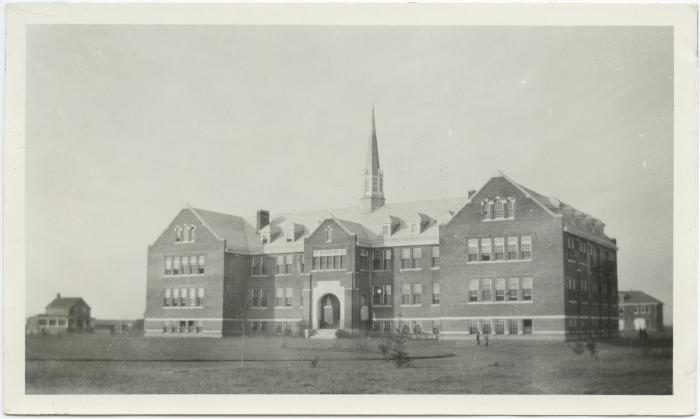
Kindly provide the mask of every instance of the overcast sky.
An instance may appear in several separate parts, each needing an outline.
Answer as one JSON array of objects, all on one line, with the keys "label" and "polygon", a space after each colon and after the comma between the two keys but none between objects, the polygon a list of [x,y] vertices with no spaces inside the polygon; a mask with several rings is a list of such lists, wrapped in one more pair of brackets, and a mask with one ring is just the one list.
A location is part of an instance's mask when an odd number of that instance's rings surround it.
[{"label": "overcast sky", "polygon": [[641,289],[666,302],[665,320],[671,320],[672,296],[673,40],[671,28],[379,27],[111,26],[66,25],[29,27],[27,52],[27,315],[41,312],[57,292],[86,299],[97,318],[141,318],[145,307],[147,248],[187,202],[196,207],[248,216],[261,207],[275,212],[352,206],[358,203],[372,103],[376,108],[380,156],[388,201],[407,201],[466,195],[469,189],[477,189],[500,168],[516,181],[543,194],[552,195],[606,222],[606,232],[619,240],[619,289]]}]

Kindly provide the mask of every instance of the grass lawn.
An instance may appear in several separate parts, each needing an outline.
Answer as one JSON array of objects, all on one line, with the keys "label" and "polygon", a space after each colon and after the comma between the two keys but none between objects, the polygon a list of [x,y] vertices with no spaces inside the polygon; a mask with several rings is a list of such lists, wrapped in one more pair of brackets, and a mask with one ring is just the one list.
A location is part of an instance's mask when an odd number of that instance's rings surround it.
[{"label": "grass lawn", "polygon": [[[672,394],[672,372],[671,341],[656,342],[646,349],[628,345],[622,340],[597,342],[597,358],[573,352],[572,343],[516,340],[492,340],[490,348],[478,347],[471,341],[408,341],[408,353],[415,358],[410,368],[398,368],[382,359],[377,347],[384,339],[363,339],[313,340],[258,337],[245,339],[244,361],[241,366],[241,338],[153,338],[88,335],[60,337],[29,337],[26,343],[26,393],[31,394],[205,393],[209,394],[304,393],[324,394],[335,393],[532,394]],[[316,356],[319,362],[313,368],[311,362]]]}]

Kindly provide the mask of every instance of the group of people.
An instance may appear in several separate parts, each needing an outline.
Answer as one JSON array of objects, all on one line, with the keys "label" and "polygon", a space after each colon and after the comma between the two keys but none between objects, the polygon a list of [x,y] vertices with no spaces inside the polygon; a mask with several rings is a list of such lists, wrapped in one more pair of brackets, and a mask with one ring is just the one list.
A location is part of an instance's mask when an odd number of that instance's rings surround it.
[{"label": "group of people", "polygon": [[647,332],[645,328],[640,328],[638,332],[640,341],[645,342],[649,339],[648,338]]},{"label": "group of people", "polygon": [[[477,331],[475,337],[476,335],[476,342],[477,346],[481,346],[481,332],[479,331]],[[488,347],[489,343],[489,334],[487,333],[483,335],[484,346],[487,347]]]}]

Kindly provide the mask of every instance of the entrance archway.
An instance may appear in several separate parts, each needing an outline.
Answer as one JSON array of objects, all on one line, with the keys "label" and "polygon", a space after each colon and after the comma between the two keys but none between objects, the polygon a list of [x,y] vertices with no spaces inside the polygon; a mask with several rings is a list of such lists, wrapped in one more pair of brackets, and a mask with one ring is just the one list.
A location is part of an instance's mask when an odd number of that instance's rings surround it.
[{"label": "entrance archway", "polygon": [[340,303],[337,297],[332,294],[327,294],[322,296],[319,302],[318,312],[319,328],[324,329],[337,329],[340,322]]}]

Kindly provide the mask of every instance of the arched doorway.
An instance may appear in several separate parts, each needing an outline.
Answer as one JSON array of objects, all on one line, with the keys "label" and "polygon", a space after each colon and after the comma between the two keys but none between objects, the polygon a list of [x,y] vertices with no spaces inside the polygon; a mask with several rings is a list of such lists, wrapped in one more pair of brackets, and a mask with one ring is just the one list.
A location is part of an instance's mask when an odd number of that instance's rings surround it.
[{"label": "arched doorway", "polygon": [[318,310],[319,316],[319,328],[324,329],[334,329],[338,328],[340,319],[340,303],[337,297],[332,294],[327,294],[320,298]]}]

